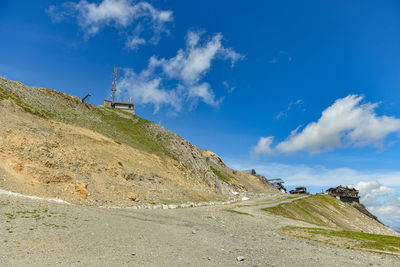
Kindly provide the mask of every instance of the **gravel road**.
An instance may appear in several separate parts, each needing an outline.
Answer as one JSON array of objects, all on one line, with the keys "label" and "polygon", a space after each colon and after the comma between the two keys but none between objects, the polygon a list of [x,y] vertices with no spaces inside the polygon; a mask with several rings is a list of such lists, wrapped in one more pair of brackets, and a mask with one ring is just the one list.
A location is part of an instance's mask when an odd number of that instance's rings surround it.
[{"label": "gravel road", "polygon": [[278,229],[286,225],[306,225],[302,223],[265,214],[257,216],[237,212],[233,210],[241,210],[240,205],[265,205],[265,203],[276,201],[277,195],[271,194],[256,202],[250,201],[227,205],[167,210],[149,210],[111,209],[65,204],[4,195],[0,195],[0,215],[1,219],[0,240],[0,266],[7,266],[144,266],[371,266],[400,266],[400,257],[359,251],[340,248],[320,243],[296,239],[279,234]]}]

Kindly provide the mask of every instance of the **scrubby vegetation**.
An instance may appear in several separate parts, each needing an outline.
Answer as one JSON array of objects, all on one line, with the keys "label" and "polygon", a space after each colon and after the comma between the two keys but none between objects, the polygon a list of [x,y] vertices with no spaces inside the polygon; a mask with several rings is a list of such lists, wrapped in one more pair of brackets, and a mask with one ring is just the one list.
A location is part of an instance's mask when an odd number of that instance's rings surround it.
[{"label": "scrubby vegetation", "polygon": [[171,156],[168,152],[157,140],[151,131],[147,127],[151,122],[134,115],[129,114],[119,110],[98,106],[92,106],[86,107],[78,98],[64,94],[55,90],[32,87],[19,88],[14,85],[13,90],[0,87],[0,99],[10,99],[27,112],[45,118],[51,118],[63,122],[91,129],[113,139],[118,143],[124,143],[138,149],[151,153]]},{"label": "scrubby vegetation", "polygon": [[220,171],[212,166],[210,166],[211,169],[216,176],[220,179],[228,183],[232,180],[232,177],[228,174]]}]

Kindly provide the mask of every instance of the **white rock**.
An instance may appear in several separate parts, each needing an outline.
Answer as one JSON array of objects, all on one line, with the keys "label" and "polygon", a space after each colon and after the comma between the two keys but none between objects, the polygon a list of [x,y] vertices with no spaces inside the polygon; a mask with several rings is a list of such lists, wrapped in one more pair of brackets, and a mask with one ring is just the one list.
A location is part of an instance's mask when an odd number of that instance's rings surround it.
[{"label": "white rock", "polygon": [[162,209],[166,210],[167,208],[168,210],[168,206],[163,204],[162,205]]},{"label": "white rock", "polygon": [[242,197],[242,199],[240,200],[245,201],[251,199],[247,197]]},{"label": "white rock", "polygon": [[239,256],[235,259],[238,261],[244,261],[245,259],[243,256]]},{"label": "white rock", "polygon": [[231,192],[233,195],[238,195],[240,193],[238,192],[235,191]]},{"label": "white rock", "polygon": [[171,204],[169,205],[168,206],[169,209],[174,209],[178,208],[178,206],[173,204]]}]

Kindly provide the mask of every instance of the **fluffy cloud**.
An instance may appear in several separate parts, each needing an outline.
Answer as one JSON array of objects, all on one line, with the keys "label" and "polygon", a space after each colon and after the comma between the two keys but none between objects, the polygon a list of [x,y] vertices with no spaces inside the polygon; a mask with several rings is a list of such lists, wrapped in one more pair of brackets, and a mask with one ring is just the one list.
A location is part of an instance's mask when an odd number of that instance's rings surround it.
[{"label": "fluffy cloud", "polygon": [[386,224],[400,226],[400,198],[392,196],[396,192],[394,188],[390,188],[381,184],[375,180],[369,181],[356,183],[358,184],[354,187],[359,191],[361,203],[365,204],[368,209],[379,218],[383,220]]},{"label": "fluffy cloud", "polygon": [[[147,68],[138,74],[131,70],[126,69],[124,75],[119,83],[119,90],[128,95],[132,95],[138,104],[153,104],[156,112],[161,105],[169,105],[174,107],[176,111],[179,111],[183,103],[188,102],[193,106],[201,101],[212,106],[218,106],[224,98],[217,99],[209,83],[201,82],[210,70],[212,62],[217,59],[226,60],[230,60],[232,64],[243,57],[232,49],[224,47],[222,43],[222,34],[217,34],[205,42],[201,42],[201,32],[188,32],[186,39],[186,48],[178,50],[176,56],[169,58],[159,58],[153,55],[150,59]],[[156,95],[151,98],[150,93]]]},{"label": "fluffy cloud", "polygon": [[387,187],[381,184],[377,181],[375,180],[371,180],[373,181],[362,182],[356,183],[358,184],[354,187],[361,192],[360,193],[360,194],[362,202],[363,203],[368,206],[374,206],[378,204],[378,202],[379,198],[395,193],[395,189]]},{"label": "fluffy cloud", "polygon": [[336,100],[334,104],[323,111],[321,116],[317,122],[308,123],[300,132],[299,127],[295,129],[286,140],[276,145],[275,150],[285,153],[289,153],[304,150],[314,153],[330,150],[340,147],[357,146],[363,146],[370,145],[382,148],[384,139],[389,134],[400,131],[400,120],[394,117],[384,116],[378,116],[374,111],[378,104],[376,103],[368,103],[362,104],[363,97],[356,95],[350,95],[344,98]]},{"label": "fluffy cloud", "polygon": [[258,142],[257,145],[252,148],[252,150],[256,155],[259,154],[269,154],[273,153],[273,151],[271,147],[274,137],[270,136],[271,137],[261,137]]},{"label": "fluffy cloud", "polygon": [[204,77],[211,67],[211,63],[213,60],[218,58],[231,61],[232,65],[238,60],[243,58],[244,56],[237,53],[232,48],[225,48],[222,44],[223,35],[219,33],[215,35],[209,40],[201,45],[200,40],[202,32],[195,32],[189,31],[186,37],[186,48],[178,50],[176,56],[169,59],[162,58],[158,59],[154,57],[150,63],[154,66],[160,66],[168,77],[178,79],[186,84],[191,85],[196,83]]},{"label": "fluffy cloud", "polygon": [[123,69],[124,73],[123,77],[119,80],[118,85],[118,89],[119,95],[126,93],[134,99],[136,103],[145,104],[153,104],[156,113],[162,105],[169,105],[174,106],[176,110],[180,110],[181,105],[180,100],[177,95],[175,91],[171,91],[165,90],[161,88],[161,78],[155,78],[149,73],[145,71],[137,74],[131,69]]},{"label": "fluffy cloud", "polygon": [[371,211],[373,213],[377,216],[382,219],[384,223],[391,226],[396,226],[398,230],[400,227],[400,198],[398,197],[393,197],[379,206],[368,207]]},{"label": "fluffy cloud", "polygon": [[145,43],[144,39],[139,36],[144,30],[143,24],[147,25],[153,30],[154,35],[151,39],[153,43],[157,43],[161,32],[167,32],[165,24],[173,20],[173,16],[172,11],[166,10],[158,10],[150,4],[146,2],[141,2],[137,3],[132,0],[104,0],[99,3],[91,3],[85,0],[81,0],[79,3],[67,2],[59,6],[50,6],[47,10],[54,21],[59,22],[64,20],[69,17],[75,17],[79,24],[84,30],[88,37],[97,34],[101,28],[108,26],[112,26],[116,28],[123,28],[127,29],[131,26],[135,24],[137,25],[135,29],[130,35],[126,44],[127,47],[135,49],[137,46]]},{"label": "fluffy cloud", "polygon": [[125,44],[126,46],[127,47],[133,50],[136,50],[140,45],[144,45],[146,42],[146,40],[137,36],[130,36],[126,42]]}]

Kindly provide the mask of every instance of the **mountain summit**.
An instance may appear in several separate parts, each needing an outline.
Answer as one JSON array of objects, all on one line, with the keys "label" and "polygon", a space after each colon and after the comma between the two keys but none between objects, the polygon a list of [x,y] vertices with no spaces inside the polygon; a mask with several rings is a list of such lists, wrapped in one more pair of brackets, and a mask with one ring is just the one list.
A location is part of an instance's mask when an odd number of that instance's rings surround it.
[{"label": "mountain summit", "polygon": [[231,192],[253,193],[272,192],[275,188],[255,177],[226,167],[224,161],[213,152],[198,148],[178,135],[154,123],[129,113],[108,107],[87,105],[78,98],[54,90],[36,87],[28,87],[21,83],[0,78],[0,167],[0,185],[2,189],[29,195],[62,199],[74,203],[107,206],[129,206],[138,203],[175,203],[226,200],[234,196]]}]

